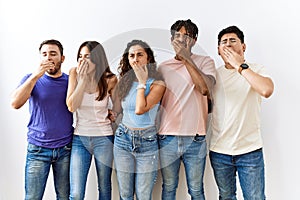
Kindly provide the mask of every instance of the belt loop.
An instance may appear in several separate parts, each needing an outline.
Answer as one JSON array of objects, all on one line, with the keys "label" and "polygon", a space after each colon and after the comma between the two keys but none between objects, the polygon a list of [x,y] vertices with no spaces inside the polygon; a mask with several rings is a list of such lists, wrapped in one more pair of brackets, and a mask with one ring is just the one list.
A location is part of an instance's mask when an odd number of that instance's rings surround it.
[{"label": "belt loop", "polygon": [[129,128],[122,123],[122,124],[124,128],[124,131],[127,135]]}]

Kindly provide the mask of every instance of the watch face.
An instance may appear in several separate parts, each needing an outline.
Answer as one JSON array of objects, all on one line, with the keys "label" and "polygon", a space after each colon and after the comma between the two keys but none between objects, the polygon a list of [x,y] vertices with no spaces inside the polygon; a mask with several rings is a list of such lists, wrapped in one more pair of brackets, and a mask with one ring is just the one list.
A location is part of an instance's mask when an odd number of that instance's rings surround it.
[{"label": "watch face", "polygon": [[244,69],[246,69],[250,67],[248,65],[244,63],[245,64],[241,64],[241,68]]}]

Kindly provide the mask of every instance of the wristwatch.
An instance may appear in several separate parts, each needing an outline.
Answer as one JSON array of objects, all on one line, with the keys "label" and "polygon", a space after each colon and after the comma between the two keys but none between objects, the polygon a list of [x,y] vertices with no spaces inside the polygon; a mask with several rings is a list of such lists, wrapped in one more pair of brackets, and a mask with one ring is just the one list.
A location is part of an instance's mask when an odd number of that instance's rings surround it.
[{"label": "wristwatch", "polygon": [[146,85],[141,83],[140,82],[136,88],[137,89],[146,89]]},{"label": "wristwatch", "polygon": [[241,75],[242,70],[250,68],[249,67],[246,63],[242,63],[244,64],[241,64],[238,70],[238,71]]}]

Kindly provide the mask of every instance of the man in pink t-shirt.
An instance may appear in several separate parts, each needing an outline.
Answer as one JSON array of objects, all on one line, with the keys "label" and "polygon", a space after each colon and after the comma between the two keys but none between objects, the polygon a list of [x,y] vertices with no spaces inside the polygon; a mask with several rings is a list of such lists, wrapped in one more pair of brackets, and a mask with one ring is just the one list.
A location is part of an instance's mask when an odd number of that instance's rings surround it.
[{"label": "man in pink t-shirt", "polygon": [[208,98],[210,94],[210,90],[215,82],[216,71],[214,61],[208,56],[203,56],[194,54],[190,51],[197,41],[198,30],[197,26],[190,20],[177,20],[171,27],[171,40],[175,53],[175,57],[160,64],[159,71],[163,74],[166,85],[166,90],[162,100],[160,129],[159,130],[160,159],[163,182],[162,200],[172,200],[176,199],[176,190],[178,185],[179,171],[182,160],[185,167],[185,171],[188,188],[188,191],[192,199],[205,199],[203,187],[203,177],[207,152],[205,139],[208,110]]}]

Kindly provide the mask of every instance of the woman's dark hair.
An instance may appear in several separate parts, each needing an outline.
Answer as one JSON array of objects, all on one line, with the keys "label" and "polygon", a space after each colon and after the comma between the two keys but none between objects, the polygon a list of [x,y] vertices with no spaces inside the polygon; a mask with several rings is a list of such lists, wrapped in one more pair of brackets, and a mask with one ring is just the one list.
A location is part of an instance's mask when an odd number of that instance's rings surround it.
[{"label": "woman's dark hair", "polygon": [[175,33],[176,32],[177,32],[183,27],[185,27],[187,33],[189,37],[194,38],[192,39],[197,39],[198,35],[198,27],[189,19],[187,20],[177,20],[171,27],[171,31],[170,29],[172,37],[174,37]]},{"label": "woman's dark hair", "polygon": [[133,81],[135,81],[136,77],[134,71],[130,65],[128,58],[129,50],[132,46],[138,45],[142,47],[145,51],[147,55],[148,61],[147,67],[148,69],[148,76],[149,78],[153,78],[156,80],[163,80],[162,74],[157,71],[157,65],[155,60],[153,51],[147,43],[141,40],[132,40],[132,41],[128,43],[126,49],[125,49],[119,64],[118,71],[120,75],[120,79],[116,90],[121,100],[127,95],[132,86]]},{"label": "woman's dark hair", "polygon": [[111,71],[109,67],[107,59],[106,54],[102,45],[96,41],[86,41],[80,45],[77,55],[77,62],[80,57],[80,52],[83,47],[87,47],[89,49],[90,53],[90,58],[91,62],[95,64],[96,68],[96,71],[94,77],[97,82],[99,93],[98,97],[95,99],[99,101],[105,99],[103,98],[107,95],[108,89],[107,78],[110,78],[115,75],[111,72]]},{"label": "woman's dark hair", "polygon": [[242,31],[236,26],[230,26],[220,31],[218,35],[218,45],[220,45],[221,40],[222,36],[229,33],[233,33],[236,34],[239,39],[240,39],[241,43],[244,43],[244,35]]}]

